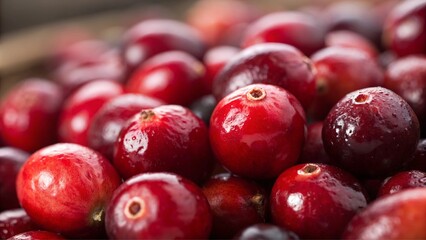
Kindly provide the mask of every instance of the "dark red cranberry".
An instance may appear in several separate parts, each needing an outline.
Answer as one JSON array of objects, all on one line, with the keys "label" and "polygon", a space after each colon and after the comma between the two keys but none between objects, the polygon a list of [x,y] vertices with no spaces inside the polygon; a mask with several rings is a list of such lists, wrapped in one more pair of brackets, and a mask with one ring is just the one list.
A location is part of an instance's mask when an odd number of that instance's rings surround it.
[{"label": "dark red cranberry", "polygon": [[405,167],[403,168],[406,170],[413,170],[426,171],[426,139],[420,139],[420,140],[414,153],[412,157]]},{"label": "dark red cranberry", "polygon": [[24,162],[26,161],[29,156],[29,154],[21,150],[15,148],[7,147],[1,147],[0,150],[0,211],[10,209],[19,208],[20,206],[17,198],[16,191],[16,179],[19,171]]},{"label": "dark red cranberry", "polygon": [[205,95],[191,104],[190,108],[193,113],[200,118],[201,118],[206,125],[209,126],[212,113],[217,104],[217,102],[214,96],[212,95]]},{"label": "dark red cranberry", "polygon": [[384,178],[369,178],[371,179],[365,178],[361,178],[360,181],[362,185],[368,194],[370,198],[369,197],[370,202],[374,201],[377,198],[378,192],[382,184],[383,184]]},{"label": "dark red cranberry", "polygon": [[207,127],[203,122],[188,109],[177,105],[164,105],[155,108],[142,110],[129,120],[122,129],[115,145],[114,158],[113,163],[116,168],[123,178],[127,179],[139,173],[152,172],[172,172],[180,175],[200,184],[209,178],[214,166],[214,161],[210,147]]},{"label": "dark red cranberry", "polygon": [[321,120],[325,118],[332,107],[342,98],[347,94],[353,91],[364,88],[378,86],[382,86],[384,81],[384,75],[382,70],[376,60],[363,51],[358,49],[337,47],[329,47],[319,51],[312,56],[312,61],[317,71],[316,76],[316,97],[308,113],[312,118]]},{"label": "dark red cranberry", "polygon": [[40,79],[28,79],[23,81],[10,90],[3,99],[0,106],[0,134],[2,138],[7,145],[19,148],[25,151],[31,152],[53,143],[57,141],[57,123],[63,100],[63,94],[60,88],[55,84],[46,80]]},{"label": "dark red cranberry", "polygon": [[213,176],[210,180],[206,182],[202,189],[208,201],[212,211],[213,217],[213,226],[211,235],[213,238],[226,239],[231,238],[240,231],[249,226],[258,223],[262,223],[266,222],[266,214],[268,210],[268,198],[265,189],[256,183],[230,174],[231,173],[226,173]]},{"label": "dark red cranberry", "polygon": [[123,86],[118,83],[106,80],[98,80],[86,84],[81,87],[66,99],[63,110],[60,117],[59,124],[59,134],[60,140],[64,142],[75,143],[86,146],[88,146],[88,131],[89,125],[97,111],[101,108],[104,103],[110,99],[123,93],[124,91]]},{"label": "dark red cranberry", "polygon": [[319,163],[330,164],[331,162],[330,158],[326,152],[323,145],[322,134],[323,122],[315,122],[317,123],[312,123],[308,125],[307,132],[307,136],[299,160],[300,163]]},{"label": "dark red cranberry", "polygon": [[426,229],[424,226],[426,219],[425,211],[426,213],[426,188],[416,188],[414,189],[406,189],[397,193],[388,195],[378,199],[354,217],[347,226],[341,239],[358,239],[362,240],[377,239],[386,239],[390,240],[405,239],[426,239]]},{"label": "dark red cranberry", "polygon": [[386,72],[385,87],[393,91],[402,97],[413,109],[419,119],[422,131],[426,133],[426,56],[408,56],[397,60],[390,64]]},{"label": "dark red cranberry", "polygon": [[260,18],[249,26],[246,31],[245,36],[242,42],[242,47],[245,48],[257,44],[271,42],[288,44],[295,47],[308,56],[320,49],[324,46],[325,27],[323,26],[311,16],[300,12],[277,12],[268,14]]},{"label": "dark red cranberry", "polygon": [[241,41],[242,35],[247,26],[252,22],[260,15],[259,10],[246,1],[230,0],[204,0],[195,2],[191,7],[187,13],[187,22],[201,33],[201,37],[211,46],[215,46],[225,44],[237,46]]},{"label": "dark red cranberry", "polygon": [[417,0],[415,1],[403,1],[396,5],[388,15],[384,24],[383,31],[384,31],[383,38],[385,44],[395,53],[400,56],[405,56],[413,54],[426,54],[426,0]]},{"label": "dark red cranberry", "polygon": [[294,232],[302,238],[307,239],[321,238],[328,239],[335,239],[339,238],[345,227],[354,215],[363,208],[367,206],[367,197],[359,182],[348,173],[336,167],[329,165],[308,163],[294,166],[286,170],[279,176],[274,185],[271,194],[271,212],[274,223],[284,228]]},{"label": "dark red cranberry", "polygon": [[123,46],[122,53],[124,61],[128,69],[128,73],[130,73],[143,62],[149,58],[159,53],[175,50],[183,51],[188,53],[199,59],[203,57],[206,47],[198,32],[190,26],[180,22],[172,20],[160,19],[144,20],[131,28],[123,35]]},{"label": "dark red cranberry", "polygon": [[11,237],[7,240],[43,240],[47,239],[54,240],[65,240],[65,238],[56,233],[47,231],[30,231],[22,233]]},{"label": "dark red cranberry", "polygon": [[205,68],[202,63],[187,53],[178,51],[170,51],[168,52],[160,53],[146,61],[141,67],[134,71],[129,80],[126,86],[126,91],[133,93],[138,93],[159,99],[169,104],[188,105],[203,94],[203,79],[206,73]]},{"label": "dark red cranberry", "polygon": [[66,236],[78,238],[100,238],[104,232],[104,216],[105,208],[112,196],[114,190],[121,184],[121,180],[110,162],[100,154],[88,148],[76,144],[60,143],[42,149],[36,152],[25,162],[20,171],[17,180],[17,192],[19,201],[34,223],[47,230],[62,233]]},{"label": "dark red cranberry", "polygon": [[15,235],[25,232],[38,229],[23,209],[15,209],[11,210],[0,212],[0,239],[7,239]]},{"label": "dark red cranberry", "polygon": [[208,202],[200,188],[190,181],[175,174],[163,173],[145,173],[133,177],[125,182],[115,191],[106,213],[106,227],[109,238],[115,239],[207,239],[211,231],[212,217]]},{"label": "dark red cranberry", "polygon": [[373,87],[359,90],[350,93],[337,103],[335,107],[331,110],[324,122],[323,129],[323,142],[327,152],[335,163],[350,172],[359,175],[375,178],[392,174],[400,169],[405,163],[409,161],[416,148],[419,138],[420,133],[419,128],[419,123],[414,112],[408,104],[399,96],[390,90],[380,87]]},{"label": "dark red cranberry", "polygon": [[426,172],[419,171],[415,170],[407,171],[400,172],[386,179],[385,180],[382,185],[378,192],[378,197],[399,192],[404,189],[419,187],[426,187]]},{"label": "dark red cranberry", "polygon": [[[213,82],[218,74],[229,60],[236,55],[240,50],[239,48],[228,46],[218,46],[208,50],[205,55],[203,61],[205,65],[206,70],[206,74],[203,80],[204,86],[204,92],[209,95],[212,91]],[[207,1],[213,1],[209,0]]]},{"label": "dark red cranberry", "polygon": [[218,160],[223,166],[234,174],[253,179],[271,179],[276,177],[285,169],[295,164],[300,154],[305,138],[305,131],[306,125],[304,112],[300,103],[294,96],[284,89],[274,85],[258,84],[254,84],[241,88],[230,94],[220,101],[213,112],[210,123],[210,138],[212,147]]},{"label": "dark red cranberry", "polygon": [[260,240],[258,239],[267,240],[278,240],[276,239],[285,240],[298,240],[299,238],[295,233],[282,228],[272,224],[264,223],[258,223],[260,224],[255,224],[244,229],[232,239],[239,240]]},{"label": "dark red cranberry", "polygon": [[276,85],[284,88],[296,96],[296,97],[302,104],[306,108],[310,105],[315,95],[315,88],[314,71],[311,61],[299,51],[295,48],[289,45],[274,43],[264,43],[255,45],[244,50],[239,53],[226,64],[213,83],[213,93],[218,101],[232,92],[242,87],[252,84],[259,83]]},{"label": "dark red cranberry", "polygon": [[106,102],[104,104],[94,115],[88,126],[87,135],[88,146],[98,151],[111,160],[113,159],[113,148],[121,129],[127,120],[128,120],[137,113],[144,109],[157,107],[164,104],[163,102],[157,99],[139,94],[135,94],[127,93],[129,94],[124,94],[114,97]]},{"label": "dark red cranberry", "polygon": [[378,55],[378,51],[374,45],[368,39],[357,33],[351,31],[345,30],[337,30],[339,31],[334,31],[327,34],[325,38],[325,45],[328,47],[334,46],[337,47],[344,47],[353,48],[364,51],[372,58],[376,58]]}]

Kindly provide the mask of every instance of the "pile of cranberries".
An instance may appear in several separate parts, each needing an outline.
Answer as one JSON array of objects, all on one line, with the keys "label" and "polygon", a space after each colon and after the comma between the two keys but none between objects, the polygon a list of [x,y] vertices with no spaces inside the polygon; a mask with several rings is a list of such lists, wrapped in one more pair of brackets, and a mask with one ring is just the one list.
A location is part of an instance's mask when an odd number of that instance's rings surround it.
[{"label": "pile of cranberries", "polygon": [[83,39],[54,45],[49,65],[50,76],[23,79],[2,98],[0,105],[0,239],[65,239],[69,238],[114,239],[426,239],[426,60],[426,0],[386,1],[368,5],[358,1],[337,2],[329,5],[308,6],[292,11],[264,12],[244,1],[230,0],[200,0],[193,5],[181,21],[158,16],[143,20],[126,30],[116,44],[111,45],[99,39]]}]

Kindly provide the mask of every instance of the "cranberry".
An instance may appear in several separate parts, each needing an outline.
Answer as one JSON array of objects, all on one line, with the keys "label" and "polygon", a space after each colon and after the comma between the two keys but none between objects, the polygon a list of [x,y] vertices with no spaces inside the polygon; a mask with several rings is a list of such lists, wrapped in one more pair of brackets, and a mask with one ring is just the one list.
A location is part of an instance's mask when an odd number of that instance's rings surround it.
[{"label": "cranberry", "polygon": [[404,168],[404,169],[409,170],[413,170],[426,171],[426,139],[420,139],[415,152],[410,160]]},{"label": "cranberry", "polygon": [[243,40],[242,47],[246,48],[253,45],[261,43],[272,42],[288,44],[294,46],[308,56],[320,49],[324,46],[324,42],[325,28],[311,16],[300,12],[277,12],[268,14],[260,18],[249,26],[246,31],[245,36]]},{"label": "cranberry", "polygon": [[365,51],[371,58],[376,58],[378,55],[378,51],[375,47],[373,43],[372,43],[366,38],[361,35],[351,31],[345,30],[340,30],[338,31],[334,31],[327,34],[325,38],[325,45],[328,47],[334,46],[338,47],[342,47],[355,48],[359,50]]},{"label": "cranberry", "polygon": [[210,180],[206,182],[202,189],[210,205],[213,215],[213,220],[212,237],[222,239],[231,238],[241,230],[251,225],[258,223],[262,223],[266,221],[266,216],[268,200],[266,191],[258,184],[249,180],[246,180],[240,177],[234,176],[228,173],[213,176]]},{"label": "cranberry", "polygon": [[65,240],[65,238],[64,238],[58,234],[53,232],[43,231],[30,231],[22,233],[11,237],[7,240],[42,240],[46,239],[55,240]]},{"label": "cranberry", "polygon": [[232,0],[203,0],[201,1],[197,1],[189,10],[187,14],[187,22],[192,26],[201,32],[201,35],[204,40],[212,46],[220,45],[221,44],[237,45],[241,42],[242,35],[247,26],[257,18],[260,13],[255,7],[244,1]]},{"label": "cranberry", "polygon": [[426,61],[426,56],[408,56],[397,60],[390,64],[386,72],[385,87],[393,91],[399,95],[410,104],[419,119],[422,131],[426,133]]},{"label": "cranberry", "polygon": [[33,230],[37,230],[37,228],[23,209],[14,209],[10,210],[4,211],[0,213],[0,239],[7,239],[13,236],[24,232]]},{"label": "cranberry", "polygon": [[0,106],[0,129],[2,129],[0,133],[3,140],[7,145],[19,148],[25,151],[32,152],[57,141],[57,120],[62,106],[63,96],[61,89],[55,84],[46,80],[40,79],[26,79],[11,89],[4,98]]},{"label": "cranberry", "polygon": [[329,47],[321,50],[312,56],[313,63],[317,71],[316,76],[316,86],[317,94],[313,104],[309,110],[309,115],[314,118],[321,120],[325,118],[332,107],[342,98],[347,94],[358,89],[383,85],[384,79],[384,75],[382,70],[375,60],[363,51],[358,49],[337,47]]},{"label": "cranberry", "polygon": [[201,59],[204,54],[206,47],[198,32],[190,26],[180,22],[172,20],[160,19],[144,20],[130,28],[123,36],[123,46],[122,53],[125,64],[127,65],[128,71],[130,73],[137,67],[147,59],[159,53],[174,50],[178,50],[186,52],[200,59]]},{"label": "cranberry", "polygon": [[408,161],[415,150],[418,142],[420,133],[418,120],[410,106],[399,96],[393,92],[384,88],[378,87],[372,87],[359,90],[350,93],[337,103],[335,107],[331,110],[324,122],[323,131],[323,140],[326,151],[330,155],[332,160],[341,167],[355,174],[369,177],[373,177],[387,176],[399,170]]},{"label": "cranberry", "polygon": [[396,5],[386,18],[383,28],[384,33],[383,38],[385,45],[386,45],[399,56],[406,56],[412,54],[426,54],[426,0],[418,0],[416,1],[403,1]]},{"label": "cranberry", "polygon": [[156,107],[164,104],[163,102],[157,99],[139,94],[135,94],[127,93],[129,94],[124,94],[114,97],[103,104],[102,106],[94,115],[88,126],[87,135],[88,146],[95,150],[99,151],[101,153],[106,157],[111,160],[113,159],[113,148],[121,129],[127,120],[143,109]]},{"label": "cranberry", "polygon": [[61,143],[46,147],[34,153],[23,165],[17,179],[17,190],[18,198],[22,206],[34,222],[44,229],[62,233],[66,236],[81,238],[82,237],[99,237],[104,230],[104,208],[109,201],[113,192],[120,184],[121,180],[109,161],[98,153],[90,149],[76,144]]},{"label": "cranberry", "polygon": [[271,224],[263,223],[258,223],[260,224],[255,224],[248,227],[244,229],[233,238],[236,240],[255,240],[259,239],[266,240],[274,240],[278,239],[283,240],[298,240],[299,238],[295,233],[284,229],[275,225]]},{"label": "cranberry", "polygon": [[97,111],[101,108],[104,103],[110,99],[123,93],[124,91],[123,87],[118,83],[105,80],[98,80],[86,84],[81,87],[66,99],[63,110],[60,117],[59,124],[59,136],[61,141],[65,142],[76,143],[81,145],[88,146],[88,131],[89,125]]},{"label": "cranberry", "polygon": [[400,192],[382,197],[372,203],[365,209],[354,217],[347,226],[342,238],[345,239],[387,239],[391,240],[402,239],[426,239],[426,228],[423,226],[426,219],[426,190],[425,188],[416,188],[414,189],[407,189]]},{"label": "cranberry", "polygon": [[370,202],[376,199],[378,194],[379,189],[380,189],[382,184],[383,184],[384,179],[383,177],[381,178],[373,178],[367,179],[369,178],[364,178],[360,179],[362,185],[368,194],[370,198]]},{"label": "cranberry", "polygon": [[331,160],[324,148],[322,137],[323,122],[316,122],[308,125],[307,131],[307,135],[305,143],[302,150],[301,155],[298,162],[305,163],[319,163],[330,164]]},{"label": "cranberry", "polygon": [[279,176],[274,185],[271,194],[271,212],[274,223],[284,228],[294,232],[302,238],[312,239],[314,238],[337,239],[344,230],[346,225],[356,213],[367,205],[367,197],[359,182],[348,173],[338,168],[329,165],[308,163],[294,166],[286,170]]},{"label": "cranberry", "polygon": [[126,91],[133,93],[138,93],[157,98],[167,103],[171,104],[188,105],[203,94],[203,79],[205,75],[205,68],[202,63],[187,53],[178,51],[170,51],[168,52],[161,53],[149,59],[139,68],[133,72],[126,86]]},{"label": "cranberry", "polygon": [[115,145],[114,158],[113,162],[120,175],[126,179],[140,173],[151,172],[172,172],[183,176],[197,183],[201,183],[209,178],[214,166],[214,162],[210,147],[207,128],[205,124],[188,109],[184,107],[176,105],[165,105],[154,108],[143,110],[130,119],[122,129]]},{"label": "cranberry", "polygon": [[419,187],[426,187],[426,172],[419,171],[415,170],[410,171],[406,171],[400,172],[392,176],[387,178],[383,183],[380,189],[379,188],[378,196],[383,196],[389,194],[393,194],[399,192],[404,189]]},{"label": "cranberry", "polygon": [[26,161],[29,156],[29,154],[21,150],[15,148],[7,147],[1,147],[0,150],[0,211],[8,209],[12,209],[20,207],[17,197],[16,192],[16,179],[19,171],[24,162]]},{"label": "cranberry", "polygon": [[220,101],[213,112],[210,124],[210,138],[212,147],[219,162],[231,172],[244,177],[256,179],[271,179],[276,177],[285,169],[291,166],[297,161],[304,142],[306,125],[304,112],[299,102],[294,96],[284,89],[273,85],[259,84],[253,84],[248,86],[241,88],[230,94]]},{"label": "cranberry", "polygon": [[193,102],[190,106],[190,108],[193,113],[200,118],[201,118],[206,125],[209,126],[212,113],[217,104],[217,102],[214,96],[212,95],[206,95]]},{"label": "cranberry", "polygon": [[239,88],[256,83],[273,84],[284,88],[296,96],[305,108],[311,104],[315,94],[315,89],[314,70],[310,60],[294,47],[288,45],[276,43],[266,43],[255,45],[244,50],[239,53],[226,64],[213,83],[213,93],[218,101]]},{"label": "cranberry", "polygon": [[106,213],[106,228],[108,232],[108,236],[113,239],[192,239],[206,239],[210,233],[212,222],[212,218],[208,202],[200,188],[190,181],[177,175],[166,173],[145,173],[133,177],[125,182],[115,191]]}]

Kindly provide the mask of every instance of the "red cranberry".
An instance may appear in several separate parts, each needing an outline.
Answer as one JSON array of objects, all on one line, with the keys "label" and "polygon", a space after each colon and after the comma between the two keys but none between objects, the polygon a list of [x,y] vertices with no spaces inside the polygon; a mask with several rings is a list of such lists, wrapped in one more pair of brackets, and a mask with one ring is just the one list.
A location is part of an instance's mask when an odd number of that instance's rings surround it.
[{"label": "red cranberry", "polygon": [[413,170],[426,171],[426,139],[420,139],[415,152],[410,160],[404,168],[406,170]]},{"label": "red cranberry", "polygon": [[37,230],[37,228],[23,209],[14,209],[10,210],[4,211],[0,213],[0,239],[7,239],[13,236],[24,232],[33,230]]},{"label": "red cranberry", "polygon": [[240,52],[225,65],[213,83],[213,93],[218,101],[239,88],[256,83],[273,84],[284,88],[296,96],[305,108],[311,104],[315,94],[315,89],[314,70],[309,59],[294,47],[288,45],[276,43],[265,43],[250,47]]},{"label": "red cranberry", "polygon": [[0,150],[0,211],[8,209],[12,209],[20,207],[17,197],[16,192],[16,179],[19,171],[24,162],[26,161],[29,156],[29,154],[21,150],[9,147],[1,147]]},{"label": "red cranberry", "polygon": [[65,238],[64,238],[58,234],[53,232],[43,231],[30,231],[22,233],[21,233],[12,237],[11,237],[7,240],[43,240],[47,239],[54,240],[65,240]]},{"label": "red cranberry", "polygon": [[305,115],[299,102],[294,96],[284,89],[273,85],[259,84],[254,84],[241,88],[230,94],[220,101],[213,112],[210,124],[210,138],[212,147],[219,162],[226,168],[234,174],[253,179],[271,179],[276,177],[285,169],[291,166],[297,161],[305,139]]},{"label": "red cranberry", "polygon": [[160,19],[144,20],[131,28],[124,34],[123,41],[123,47],[122,52],[124,61],[128,68],[130,74],[133,70],[147,59],[159,53],[174,50],[178,50],[187,52],[199,59],[201,59],[205,51],[205,45],[198,32],[190,26],[180,22],[172,20]]},{"label": "red cranberry", "polygon": [[418,0],[416,1],[403,1],[396,5],[388,15],[383,28],[384,33],[383,38],[385,45],[386,45],[399,56],[404,56],[412,54],[426,54],[426,0]]},{"label": "red cranberry", "polygon": [[386,72],[385,87],[393,91],[402,97],[413,109],[419,119],[422,131],[426,133],[426,60],[426,56],[408,56],[397,60],[390,64]]},{"label": "red cranberry", "polygon": [[200,118],[201,118],[206,125],[209,126],[212,113],[217,104],[217,102],[214,96],[212,95],[205,95],[191,104],[190,108],[193,113]]},{"label": "red cranberry", "polygon": [[321,120],[325,118],[332,107],[342,98],[347,94],[358,89],[383,85],[384,79],[384,75],[382,70],[375,60],[363,51],[351,48],[333,47],[329,47],[319,51],[312,56],[312,61],[317,71],[316,76],[316,85],[317,95],[309,111],[309,115],[314,118]]},{"label": "red cranberry", "polygon": [[305,163],[319,163],[330,164],[331,162],[330,158],[326,152],[323,145],[322,134],[323,122],[315,122],[317,123],[312,123],[308,125],[307,131],[307,135],[305,143],[302,150],[301,155],[298,162]]},{"label": "red cranberry", "polygon": [[258,223],[260,224],[255,224],[244,229],[232,239],[239,240],[256,240],[260,239],[265,240],[278,240],[276,239],[285,240],[298,240],[299,238],[295,233],[282,228],[272,224],[262,223]]},{"label": "red cranberry", "polygon": [[404,189],[419,187],[426,187],[426,172],[414,170],[411,171],[406,171],[400,172],[386,179],[379,190],[378,197],[399,192]]},{"label": "red cranberry", "polygon": [[208,135],[208,130],[205,124],[188,109],[177,105],[165,105],[154,108],[143,110],[130,119],[122,129],[115,145],[114,158],[113,162],[120,175],[126,179],[140,173],[151,172],[172,172],[183,176],[197,183],[201,183],[208,179],[213,169],[214,163],[210,147]]},{"label": "red cranberry", "polygon": [[53,143],[57,141],[57,120],[62,106],[63,96],[61,89],[55,84],[46,80],[38,79],[28,79],[23,81],[10,90],[4,98],[0,106],[0,126],[2,138],[7,145],[19,148],[25,151],[31,152]]},{"label": "red cranberry", "polygon": [[338,168],[329,165],[308,163],[294,166],[286,170],[279,176],[274,185],[271,194],[271,212],[274,223],[284,228],[294,232],[302,238],[309,239],[317,238],[332,239],[338,239],[344,230],[346,225],[357,212],[367,206],[367,197],[359,182],[348,173]]},{"label": "red cranberry", "polygon": [[233,176],[229,173],[214,175],[210,180],[206,182],[202,189],[210,205],[213,215],[213,220],[212,237],[222,239],[231,238],[240,231],[249,226],[258,223],[262,223],[266,221],[266,216],[268,200],[266,191],[261,186],[254,182],[235,176]]},{"label": "red cranberry", "polygon": [[23,165],[17,179],[17,188],[18,198],[22,206],[34,222],[44,229],[62,233],[66,236],[81,238],[86,237],[99,237],[104,230],[104,209],[112,196],[113,191],[119,186],[121,180],[109,161],[98,153],[88,148],[75,144],[62,143],[49,146],[34,153]]},{"label": "red cranberry", "polygon": [[341,167],[355,174],[371,177],[387,176],[399,170],[408,161],[415,150],[418,142],[420,133],[418,120],[410,106],[399,96],[393,92],[384,88],[378,87],[372,87],[355,91],[347,95],[332,109],[324,122],[323,131],[323,140],[326,151],[330,155],[332,160]]},{"label": "red cranberry", "polygon": [[341,30],[337,31],[334,31],[327,34],[325,38],[325,45],[328,47],[334,46],[339,47],[344,47],[353,48],[364,51],[372,58],[376,58],[378,55],[378,51],[372,43],[366,38],[361,35],[351,31],[345,30]]},{"label": "red cranberry", "polygon": [[386,239],[390,240],[405,239],[426,239],[426,229],[424,226],[426,219],[426,190],[425,188],[416,188],[414,189],[407,189],[400,192],[382,197],[371,204],[365,209],[354,217],[347,226],[342,238],[345,239],[358,239],[362,240],[375,239]]},{"label": "red cranberry", "polygon": [[178,51],[167,52],[161,53],[149,59],[138,69],[133,72],[126,86],[126,91],[134,93],[138,93],[157,98],[167,103],[171,104],[188,105],[203,94],[203,79],[205,75],[205,68],[202,63],[187,53]]},{"label": "red cranberry", "polygon": [[106,102],[94,115],[92,119],[89,123],[89,126],[87,132],[87,136],[88,146],[98,151],[111,160],[113,159],[113,148],[121,129],[127,120],[143,109],[156,107],[164,104],[163,102],[157,99],[139,94],[124,94],[114,97]]},{"label": "red cranberry", "polygon": [[223,44],[237,45],[241,42],[242,35],[247,26],[259,16],[259,12],[256,8],[246,1],[230,0],[203,0],[201,1],[197,1],[189,10],[187,14],[187,21],[190,25],[199,30],[203,39],[212,46]]},{"label": "red cranberry", "polygon": [[125,182],[115,191],[106,213],[106,228],[108,232],[108,236],[113,239],[196,239],[206,239],[210,233],[212,222],[212,218],[209,205],[200,188],[190,181],[177,175],[166,173],[145,173],[133,177]]},{"label": "red cranberry", "polygon": [[249,26],[246,31],[242,46],[245,48],[256,44],[270,42],[289,44],[295,47],[308,56],[320,49],[324,46],[324,42],[325,28],[311,16],[300,12],[278,12],[268,14],[260,18]]},{"label": "red cranberry", "polygon": [[60,117],[59,124],[59,136],[61,141],[65,142],[76,143],[84,146],[88,146],[88,131],[89,125],[97,111],[101,108],[104,103],[110,99],[123,93],[124,90],[121,84],[110,81],[104,80],[98,80],[85,84],[66,99],[63,110]]},{"label": "red cranberry", "polygon": [[[236,55],[240,51],[238,48],[229,46],[217,46],[207,51],[204,57],[204,62],[206,70],[206,75],[203,82],[204,84],[204,92],[209,95],[212,91],[213,82],[218,74],[229,60]],[[209,0],[207,1],[213,1]]]}]

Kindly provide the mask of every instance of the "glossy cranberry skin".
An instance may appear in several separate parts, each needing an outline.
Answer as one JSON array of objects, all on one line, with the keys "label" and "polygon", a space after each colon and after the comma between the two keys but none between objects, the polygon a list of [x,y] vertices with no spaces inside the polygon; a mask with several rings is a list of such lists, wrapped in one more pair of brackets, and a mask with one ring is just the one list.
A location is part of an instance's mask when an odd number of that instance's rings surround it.
[{"label": "glossy cranberry skin", "polygon": [[266,214],[268,210],[268,198],[266,190],[255,182],[239,177],[233,175],[229,173],[214,175],[210,180],[205,183],[202,188],[203,192],[207,199],[211,208],[213,216],[212,238],[227,239],[231,238],[236,234],[245,228],[253,224],[266,222]]},{"label": "glossy cranberry skin", "polygon": [[376,58],[378,55],[378,51],[372,42],[368,39],[357,33],[351,31],[345,30],[339,30],[337,31],[333,31],[328,33],[325,37],[325,46],[328,47],[334,46],[339,47],[355,48],[366,52],[371,58]]},{"label": "glossy cranberry skin", "polygon": [[316,122],[308,125],[307,132],[307,136],[298,162],[303,163],[319,163],[330,164],[331,160],[324,148],[322,137],[323,122]]},{"label": "glossy cranberry skin", "polygon": [[426,173],[421,171],[414,170],[410,171],[406,171],[400,172],[386,179],[379,190],[378,197],[399,192],[404,189],[419,187],[426,187]]},{"label": "glossy cranberry skin", "polygon": [[260,224],[255,224],[248,227],[244,229],[233,238],[233,239],[238,240],[255,240],[259,239],[266,240],[273,240],[277,239],[286,240],[298,240],[299,238],[294,232],[288,231],[282,228],[272,224],[264,223],[258,223]]},{"label": "glossy cranberry skin", "polygon": [[122,56],[128,69],[128,73],[130,73],[147,59],[159,53],[175,50],[183,51],[199,59],[203,57],[206,47],[204,42],[197,31],[188,25],[175,20],[157,19],[143,21],[133,26],[125,34],[124,32],[123,41]]},{"label": "glossy cranberry skin", "polygon": [[426,230],[424,227],[426,207],[426,188],[417,188],[413,189],[406,189],[400,192],[379,198],[365,209],[359,213],[351,220],[342,236],[342,239],[387,239],[391,240],[395,239],[422,239],[426,238]]},{"label": "glossy cranberry skin", "polygon": [[123,178],[127,179],[139,173],[152,172],[170,172],[178,174],[191,180],[199,184],[208,179],[214,167],[214,162],[209,142],[208,130],[205,124],[187,108],[176,105],[165,105],[154,108],[143,110],[135,115],[125,124],[120,133],[115,146],[113,163],[117,170]]},{"label": "glossy cranberry skin", "polygon": [[416,149],[411,159],[406,165],[404,168],[406,170],[413,170],[426,171],[426,139],[420,139],[420,141],[419,141]]},{"label": "glossy cranberry skin", "polygon": [[358,90],[350,93],[337,103],[335,107],[331,110],[324,122],[322,135],[324,144],[326,151],[334,162],[346,170],[354,174],[374,178],[384,176],[388,176],[401,168],[405,163],[409,161],[416,148],[419,138],[420,133],[418,120],[410,106],[399,96],[390,90],[380,87],[374,87]]},{"label": "glossy cranberry skin", "polygon": [[0,147],[0,211],[10,209],[19,208],[20,206],[17,198],[16,191],[16,179],[19,171],[24,162],[26,161],[29,156],[28,153],[18,149],[10,147]]},{"label": "glossy cranberry skin", "polygon": [[88,237],[100,237],[104,229],[104,209],[110,200],[113,192],[120,184],[121,180],[112,165],[101,154],[80,145],[68,143],[59,143],[42,149],[32,154],[20,170],[17,180],[17,194],[21,205],[35,223],[44,229],[62,233],[66,236],[79,238]]},{"label": "glossy cranberry skin", "polygon": [[23,209],[13,209],[0,212],[0,239],[7,239],[15,235],[25,232],[38,229]]},{"label": "glossy cranberry skin", "polygon": [[108,235],[111,239],[207,239],[210,233],[212,222],[212,216],[208,202],[200,188],[190,181],[177,175],[168,173],[144,173],[133,177],[125,182],[115,191],[106,213],[106,227]]},{"label": "glossy cranberry skin", "polygon": [[98,80],[86,84],[81,87],[66,99],[63,110],[60,117],[59,124],[59,137],[62,142],[76,143],[84,146],[88,146],[88,128],[95,114],[103,105],[106,102],[110,99],[123,93],[124,89],[122,85],[118,83],[106,80]]},{"label": "glossy cranberry skin", "polygon": [[32,152],[57,141],[57,123],[63,100],[63,94],[59,86],[53,83],[43,79],[26,79],[11,89],[3,99],[0,105],[0,121],[1,137],[8,146],[16,147],[28,152]]},{"label": "glossy cranberry skin", "polygon": [[157,99],[142,95],[143,94],[135,94],[130,93],[124,94],[112,98],[103,104],[101,108],[96,112],[89,123],[89,126],[87,132],[87,139],[89,147],[101,153],[106,157],[111,160],[113,159],[113,148],[121,129],[126,122],[128,120],[137,113],[144,109],[157,107],[164,104],[163,102]]},{"label": "glossy cranberry skin", "polygon": [[288,44],[293,46],[308,56],[320,49],[324,46],[324,42],[325,28],[311,16],[300,12],[278,12],[267,14],[251,24],[247,29],[241,47],[246,48],[255,44],[271,42]]},{"label": "glossy cranberry skin", "polygon": [[218,160],[226,169],[239,176],[256,179],[271,179],[276,177],[285,169],[295,164],[300,154],[305,138],[305,132],[306,124],[304,112],[299,102],[294,96],[284,89],[273,85],[259,84],[254,84],[241,88],[230,94],[220,101],[213,112],[210,123],[210,139],[213,150]]},{"label": "glossy cranberry skin", "polygon": [[384,73],[374,58],[359,49],[338,47],[328,47],[319,51],[312,56],[312,61],[317,71],[316,76],[316,96],[314,102],[309,110],[309,115],[315,119],[323,120],[327,115],[331,108],[342,98],[347,94],[353,91],[364,88],[378,86],[382,86],[384,81]]},{"label": "glossy cranberry skin", "polygon": [[169,104],[188,105],[203,94],[203,79],[206,73],[205,68],[202,63],[187,53],[179,51],[168,51],[170,52],[160,53],[148,60],[132,74],[126,86],[127,92],[134,93],[138,93],[159,99]]},{"label": "glossy cranberry skin", "polygon": [[284,171],[278,178],[274,184],[271,193],[271,211],[273,222],[279,226],[294,232],[302,238],[307,239],[319,238],[330,239],[338,239],[344,230],[346,225],[355,214],[362,209],[367,206],[367,197],[359,182],[348,173],[334,166],[322,164],[313,164],[309,163],[294,166]]},{"label": "glossy cranberry skin", "polygon": [[22,233],[21,233],[10,238],[7,240],[42,240],[46,239],[55,240],[65,240],[65,238],[61,236],[56,233],[47,231],[30,231]]},{"label": "glossy cranberry skin", "polygon": [[315,87],[314,70],[310,60],[295,48],[289,45],[274,43],[263,43],[245,49],[239,53],[226,64],[213,82],[213,93],[218,101],[227,95],[236,90],[247,85],[259,83],[276,85],[284,88],[296,96],[301,103],[306,108],[310,105],[315,95]]},{"label": "glossy cranberry skin", "polygon": [[418,0],[416,1],[404,1],[395,6],[392,11],[388,14],[383,27],[384,31],[383,38],[385,45],[387,46],[399,56],[405,56],[413,54],[426,54],[426,0]]},{"label": "glossy cranberry skin", "polygon": [[208,94],[212,93],[212,88],[214,80],[218,74],[230,59],[236,55],[241,50],[235,47],[229,46],[217,46],[208,50],[205,55],[203,60],[206,70],[206,75],[203,79],[204,87],[204,93]]},{"label": "glossy cranberry skin", "polygon": [[419,119],[422,131],[425,131],[426,125],[426,56],[410,56],[398,59],[389,65],[386,72],[385,87],[393,91],[399,95],[410,104]]}]

